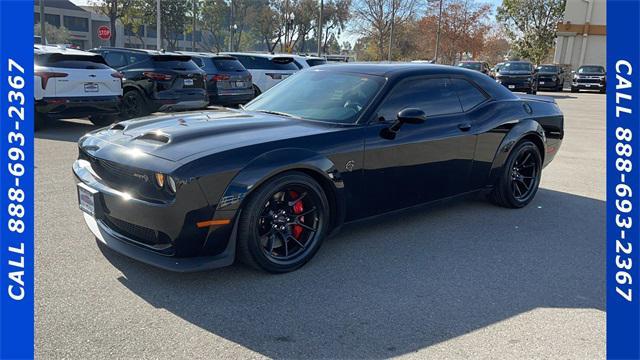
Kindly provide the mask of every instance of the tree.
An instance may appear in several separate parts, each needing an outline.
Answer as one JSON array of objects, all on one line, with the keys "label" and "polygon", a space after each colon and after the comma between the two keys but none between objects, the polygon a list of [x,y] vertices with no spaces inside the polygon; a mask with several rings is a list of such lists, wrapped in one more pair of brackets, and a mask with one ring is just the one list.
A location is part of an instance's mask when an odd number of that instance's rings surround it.
[{"label": "tree", "polygon": [[226,36],[229,32],[229,17],[230,9],[226,2],[218,0],[204,0],[201,13],[202,19],[202,30],[206,30],[207,36],[203,36],[203,40],[210,49],[215,52],[225,51],[225,42]]},{"label": "tree", "polygon": [[150,15],[145,13],[144,2],[148,0],[130,0],[130,4],[123,12],[120,20],[127,30],[128,29],[138,39],[144,48],[145,44],[145,40],[144,33],[139,30],[144,29],[143,26],[147,24],[152,20]]},{"label": "tree", "polygon": [[110,41],[111,46],[115,46],[117,34],[116,23],[125,13],[132,5],[132,0],[96,0],[92,2],[92,3],[98,11],[100,13],[106,16],[110,19],[110,27],[112,35]]},{"label": "tree", "polygon": [[[56,27],[48,23],[45,23],[45,27],[46,39],[48,44],[63,44],[68,43],[71,37],[69,31],[64,27]],[[34,35],[41,36],[41,31],[40,24],[38,23],[34,25]]]},{"label": "tree", "polygon": [[[178,41],[183,35],[188,21],[187,13],[192,10],[192,0],[162,0],[161,5],[160,13],[161,19],[161,32],[162,38],[166,40],[168,50],[176,50]],[[151,17],[148,19],[155,19],[157,15],[156,5],[156,1],[143,1],[144,6],[142,12]],[[110,0],[114,1],[118,0]]]},{"label": "tree", "polygon": [[376,58],[373,60],[381,60],[385,58],[386,51],[391,32],[392,26],[401,25],[411,20],[418,9],[419,3],[417,0],[355,0],[353,13],[356,19],[355,31],[375,42]]},{"label": "tree", "polygon": [[502,5],[497,8],[496,19],[502,24],[506,34],[512,43],[512,52],[519,57],[531,60],[534,64],[540,64],[549,54],[554,45],[557,23],[561,21],[567,0],[503,0]]}]

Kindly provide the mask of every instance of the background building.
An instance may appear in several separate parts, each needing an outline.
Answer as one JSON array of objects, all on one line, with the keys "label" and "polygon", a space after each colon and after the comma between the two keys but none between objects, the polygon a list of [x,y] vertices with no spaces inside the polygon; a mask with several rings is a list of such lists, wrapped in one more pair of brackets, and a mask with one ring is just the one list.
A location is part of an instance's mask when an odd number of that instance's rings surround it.
[{"label": "background building", "polygon": [[[45,0],[45,21],[56,27],[65,27],[69,32],[70,36],[69,43],[77,46],[81,49],[89,49],[102,46],[110,46],[110,40],[103,40],[98,37],[98,27],[103,26],[110,27],[110,22],[108,17],[98,12],[94,6],[78,6],[68,0]],[[117,21],[116,26],[116,46],[121,47],[156,49],[156,24],[144,25],[138,35]],[[176,50],[192,50],[191,33],[186,34],[177,34]],[[40,24],[40,0],[34,0],[34,24]],[[196,48],[202,39],[201,31],[196,31]]]},{"label": "background building", "polygon": [[556,46],[554,56],[554,63],[563,64],[575,69],[584,64],[593,64],[606,66],[606,0],[567,0],[563,21],[558,25],[557,32]]}]

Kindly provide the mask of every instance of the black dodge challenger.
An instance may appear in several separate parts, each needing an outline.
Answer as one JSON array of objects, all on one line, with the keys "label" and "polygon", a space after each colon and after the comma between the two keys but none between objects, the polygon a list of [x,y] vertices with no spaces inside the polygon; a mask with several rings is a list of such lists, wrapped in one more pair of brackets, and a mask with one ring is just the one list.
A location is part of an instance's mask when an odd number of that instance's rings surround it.
[{"label": "black dodge challenger", "polygon": [[224,109],[146,117],[119,123],[87,134],[79,140],[79,159],[73,164],[80,205],[87,223],[97,239],[114,250],[138,260],[172,271],[195,271],[231,265],[236,258],[249,265],[276,273],[295,270],[311,259],[325,238],[346,222],[459,195],[482,191],[497,205],[520,209],[535,197],[543,169],[556,155],[563,139],[563,116],[553,99],[514,94],[482,73],[455,67],[420,64],[344,64],[319,67],[302,71],[261,95],[241,110]]}]

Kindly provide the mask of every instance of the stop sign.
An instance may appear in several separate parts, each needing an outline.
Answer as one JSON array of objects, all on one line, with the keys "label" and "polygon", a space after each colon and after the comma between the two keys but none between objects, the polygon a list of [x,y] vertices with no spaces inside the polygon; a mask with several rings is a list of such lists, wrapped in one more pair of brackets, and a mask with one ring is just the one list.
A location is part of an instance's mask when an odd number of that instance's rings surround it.
[{"label": "stop sign", "polygon": [[111,31],[109,27],[107,26],[100,26],[98,29],[98,37],[103,40],[109,40],[111,37]]}]

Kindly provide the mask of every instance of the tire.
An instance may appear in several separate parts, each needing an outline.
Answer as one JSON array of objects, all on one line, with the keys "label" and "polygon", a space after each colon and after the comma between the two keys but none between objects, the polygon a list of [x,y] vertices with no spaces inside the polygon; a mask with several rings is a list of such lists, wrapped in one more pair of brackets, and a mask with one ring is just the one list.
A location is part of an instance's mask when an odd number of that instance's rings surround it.
[{"label": "tire", "polygon": [[605,94],[606,92],[606,88],[603,88],[598,91],[602,94]]},{"label": "tire", "polygon": [[93,115],[95,116],[90,116],[89,119],[93,124],[97,126],[104,127],[112,124],[117,120],[114,116],[106,115]]},{"label": "tire", "polygon": [[145,116],[149,114],[150,112],[147,105],[145,100],[142,96],[139,91],[135,90],[129,90],[124,93],[122,100],[122,106],[120,116],[121,119],[126,120]]},{"label": "tire", "polygon": [[310,260],[319,249],[329,227],[329,203],[321,186],[312,177],[300,172],[293,171],[280,174],[265,182],[248,197],[239,218],[237,251],[238,259],[243,263],[254,268],[273,273],[284,273],[298,269]]},{"label": "tire", "polygon": [[492,202],[497,205],[508,208],[522,208],[531,202],[537,192],[540,181],[542,169],[542,159],[538,148],[531,140],[523,140],[513,148],[489,197]]},{"label": "tire", "polygon": [[579,92],[579,89],[574,87],[571,87],[571,92],[573,93],[575,93]]},{"label": "tire", "polygon": [[254,94],[254,98],[258,96],[262,93],[260,89],[254,84],[253,86]]},{"label": "tire", "polygon": [[48,121],[50,121],[48,117],[44,114],[38,113],[39,112],[34,112],[34,131],[39,131],[45,128],[47,124]]}]

